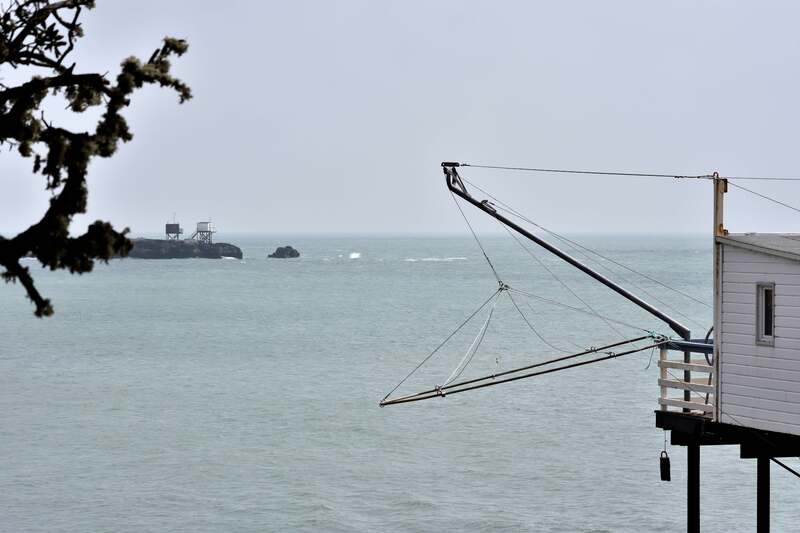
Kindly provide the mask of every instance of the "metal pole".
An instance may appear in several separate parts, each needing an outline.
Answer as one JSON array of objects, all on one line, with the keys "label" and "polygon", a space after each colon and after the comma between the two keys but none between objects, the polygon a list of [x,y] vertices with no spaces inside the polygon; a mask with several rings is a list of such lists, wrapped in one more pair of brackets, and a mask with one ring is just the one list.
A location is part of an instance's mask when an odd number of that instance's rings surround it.
[{"label": "metal pole", "polygon": [[487,201],[477,201],[469,194],[455,169],[459,163],[442,163],[448,188],[453,193],[494,218],[523,236],[544,248],[568,263],[574,266],[666,323],[685,340],[690,340],[690,330],[684,325],[614,282],[579,261],[556,247],[536,236],[497,212]]},{"label": "metal pole", "polygon": [[700,446],[696,443],[692,443],[687,446],[687,468],[688,472],[687,479],[687,533],[699,533],[700,529]]},{"label": "metal pole", "polygon": [[770,527],[770,458],[767,456],[759,456],[757,459],[757,533],[769,533]]}]

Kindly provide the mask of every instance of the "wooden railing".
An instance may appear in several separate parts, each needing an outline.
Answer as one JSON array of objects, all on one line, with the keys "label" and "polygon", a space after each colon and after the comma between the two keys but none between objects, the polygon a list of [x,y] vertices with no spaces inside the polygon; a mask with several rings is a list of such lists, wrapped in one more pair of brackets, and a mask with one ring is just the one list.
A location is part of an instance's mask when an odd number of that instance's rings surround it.
[{"label": "wooden railing", "polygon": [[[708,417],[713,416],[716,393],[713,377],[713,366],[707,361],[702,353],[694,353],[692,359],[686,362],[684,350],[677,351],[678,347],[666,344],[661,347],[658,365],[660,369],[660,376],[658,381],[660,388],[659,406],[662,411],[667,411],[671,408],[676,408],[690,414]],[[669,357],[670,352],[676,353],[674,358]]]}]

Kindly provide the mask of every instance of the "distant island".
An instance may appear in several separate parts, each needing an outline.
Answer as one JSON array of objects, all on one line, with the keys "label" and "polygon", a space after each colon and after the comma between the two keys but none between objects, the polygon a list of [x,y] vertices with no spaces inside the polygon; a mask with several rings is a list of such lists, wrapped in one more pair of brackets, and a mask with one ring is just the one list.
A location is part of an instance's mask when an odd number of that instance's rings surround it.
[{"label": "distant island", "polygon": [[219,259],[225,257],[230,257],[239,259],[243,257],[242,250],[237,246],[227,243],[212,243],[212,236],[217,230],[212,222],[198,222],[196,232],[188,239],[182,239],[183,230],[178,223],[174,222],[165,224],[165,239],[132,239],[133,246],[128,256],[132,258],[147,259],[171,259],[196,258]]},{"label": "distant island", "polygon": [[195,240],[173,240],[151,239],[132,239],[133,247],[128,256],[132,258],[147,259],[165,259],[196,258],[219,259],[223,257],[233,257],[239,259],[243,257],[242,250],[237,246],[227,243],[221,243],[205,244]]}]

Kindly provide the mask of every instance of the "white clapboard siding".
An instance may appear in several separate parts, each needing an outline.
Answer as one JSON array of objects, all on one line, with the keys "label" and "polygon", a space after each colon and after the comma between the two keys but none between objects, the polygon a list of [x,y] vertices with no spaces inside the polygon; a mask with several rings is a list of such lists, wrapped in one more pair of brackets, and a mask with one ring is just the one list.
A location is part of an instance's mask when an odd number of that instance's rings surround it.
[{"label": "white clapboard siding", "polygon": [[800,273],[796,274],[757,274],[747,273],[725,272],[725,278],[732,282],[743,283],[752,283],[758,281],[768,281],[791,286],[800,287]]},{"label": "white clapboard siding", "polygon": [[[725,333],[725,325],[723,321],[722,333],[723,331],[722,340],[723,343],[727,342],[746,345],[751,344],[755,345],[755,324],[752,324],[752,334]],[[774,346],[777,348],[781,348],[795,350],[800,350],[800,339],[787,338],[783,337],[776,337],[774,341]]]},{"label": "white clapboard siding", "polygon": [[781,306],[790,307],[800,307],[800,296],[797,296],[785,294],[785,290],[780,294],[776,294],[776,306],[781,307]]},{"label": "white clapboard siding", "polygon": [[725,322],[730,323],[750,325],[752,324],[755,328],[755,318],[753,314],[733,313],[731,312],[725,313],[723,309],[723,314]]},{"label": "white clapboard siding", "polygon": [[798,361],[797,350],[793,349],[777,347],[763,346],[759,345],[755,346],[755,353],[752,346],[756,340],[753,334],[752,342],[745,344],[740,344],[728,342],[724,342],[721,346],[724,353],[730,353],[741,356],[744,355],[757,356],[760,361],[766,361],[768,364],[771,359],[785,359]]},{"label": "white clapboard siding", "polygon": [[776,358],[753,355],[742,355],[729,351],[725,351],[725,363],[746,367],[767,368],[791,371],[796,372],[800,372],[800,360],[796,359]]},{"label": "white clapboard siding", "polygon": [[800,274],[796,269],[795,262],[784,258],[776,257],[774,261],[759,263],[749,263],[732,261],[728,263],[726,272],[731,273],[755,274],[761,277],[765,274],[774,275],[799,276]]},{"label": "white clapboard siding", "polygon": [[[768,254],[739,248],[725,244],[723,253],[721,308],[719,331],[720,354],[719,397],[720,420],[727,423],[742,424],[751,427],[800,435],[800,262]],[[756,345],[756,284],[760,282],[775,282],[775,331],[774,346]]]},{"label": "white clapboard siding", "polygon": [[767,263],[772,261],[771,257],[765,254],[755,254],[749,250],[745,250],[730,246],[727,246],[725,252],[726,258],[736,262],[753,263]]},{"label": "white clapboard siding", "polygon": [[[723,282],[723,299],[726,293],[755,294],[755,288],[752,283],[736,282]],[[784,296],[792,296],[796,297],[800,296],[800,286],[796,285],[786,285],[781,288],[780,294],[776,294],[776,298],[780,298]]]},{"label": "white clapboard siding", "polygon": [[751,409],[756,409],[770,411],[777,413],[779,418],[774,421],[783,421],[779,414],[800,414],[800,403],[788,401],[774,400],[768,399],[761,397],[744,396],[728,393],[726,400],[727,411],[731,411],[733,406]]},{"label": "white clapboard siding", "polygon": [[730,393],[735,395],[742,396],[752,397],[785,402],[800,403],[800,393],[797,393],[752,387],[732,384],[728,383],[723,385],[722,390],[724,394]]},{"label": "white clapboard siding", "polygon": [[729,292],[723,292],[723,304],[746,304],[751,306],[755,304],[756,297],[755,296],[755,292]]},{"label": "white clapboard siding", "polygon": [[783,380],[742,375],[730,372],[726,374],[726,370],[723,366],[720,377],[723,385],[728,383],[738,385],[788,392],[797,392],[797,382]]},{"label": "white clapboard siding", "polygon": [[[743,365],[730,362],[726,359],[722,361],[722,372],[726,372],[743,376],[771,379],[797,383],[800,384],[800,371],[796,371],[774,368],[774,365],[766,366]],[[762,359],[770,360],[771,358],[762,357]]]},{"label": "white clapboard siding", "polygon": [[745,335],[752,335],[752,342],[748,341],[748,345],[754,343],[755,338],[755,334],[754,327],[750,324],[743,324],[727,322],[722,325],[722,333],[727,333]]}]

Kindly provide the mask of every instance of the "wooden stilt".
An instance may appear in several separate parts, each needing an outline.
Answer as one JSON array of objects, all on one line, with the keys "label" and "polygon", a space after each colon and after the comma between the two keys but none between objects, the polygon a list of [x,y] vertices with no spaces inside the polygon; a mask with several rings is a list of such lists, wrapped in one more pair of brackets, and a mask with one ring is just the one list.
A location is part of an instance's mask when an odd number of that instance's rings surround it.
[{"label": "wooden stilt", "polygon": [[699,533],[700,529],[700,447],[698,443],[693,443],[687,446],[687,533]]},{"label": "wooden stilt", "polygon": [[770,458],[767,456],[759,456],[757,459],[757,533],[769,533],[770,527]]}]

